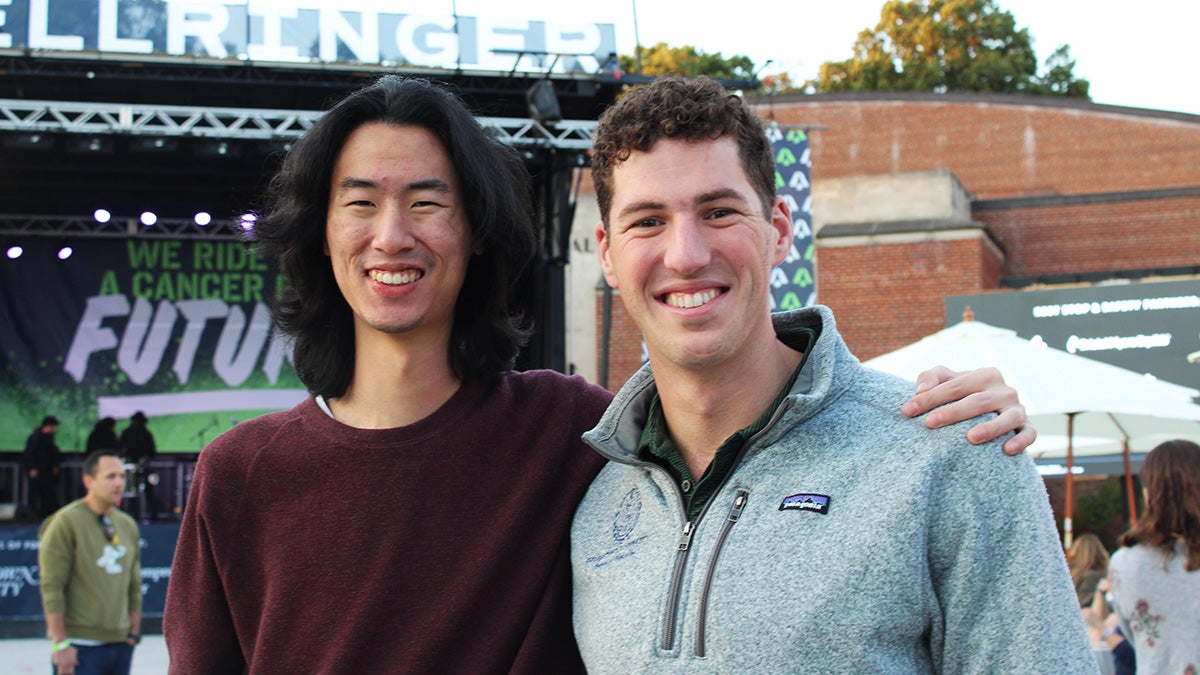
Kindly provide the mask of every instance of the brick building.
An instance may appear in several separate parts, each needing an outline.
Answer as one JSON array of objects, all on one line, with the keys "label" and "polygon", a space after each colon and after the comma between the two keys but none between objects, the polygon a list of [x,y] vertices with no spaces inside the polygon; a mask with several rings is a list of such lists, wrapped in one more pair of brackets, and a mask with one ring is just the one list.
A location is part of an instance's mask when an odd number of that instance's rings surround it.
[{"label": "brick building", "polygon": [[[790,95],[750,100],[761,115],[782,125],[810,128],[818,300],[836,311],[840,329],[853,351],[864,360],[910,343],[945,326],[947,296],[1086,285],[1121,280],[1148,283],[1160,280],[1200,279],[1200,116],[1103,105],[1057,97],[875,93],[832,95]],[[615,389],[641,362],[640,338],[617,300],[612,303],[611,330],[606,345],[603,292],[594,286],[597,357],[597,373],[607,372],[607,386]],[[585,248],[591,227],[577,229],[575,249]]]}]

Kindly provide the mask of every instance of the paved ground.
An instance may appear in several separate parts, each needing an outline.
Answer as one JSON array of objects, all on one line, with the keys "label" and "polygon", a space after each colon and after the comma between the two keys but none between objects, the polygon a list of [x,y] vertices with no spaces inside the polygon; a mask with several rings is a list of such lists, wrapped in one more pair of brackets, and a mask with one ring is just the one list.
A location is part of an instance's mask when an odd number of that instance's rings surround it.
[{"label": "paved ground", "polygon": [[[43,675],[51,673],[50,654],[50,643],[46,638],[38,639],[0,639],[0,671],[14,675],[38,674]],[[168,655],[164,640],[162,635],[146,635],[135,652],[131,675],[166,675],[168,667]]]}]

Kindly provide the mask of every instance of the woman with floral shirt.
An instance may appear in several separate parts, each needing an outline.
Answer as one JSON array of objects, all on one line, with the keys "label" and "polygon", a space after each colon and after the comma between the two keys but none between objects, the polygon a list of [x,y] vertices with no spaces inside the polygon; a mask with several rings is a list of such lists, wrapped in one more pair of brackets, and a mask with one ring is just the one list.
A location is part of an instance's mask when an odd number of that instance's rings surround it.
[{"label": "woman with floral shirt", "polygon": [[1120,537],[1121,548],[1112,557],[1109,570],[1115,609],[1121,620],[1123,631],[1133,641],[1139,673],[1163,673],[1197,675],[1200,670],[1200,446],[1184,439],[1161,443],[1145,459],[1141,472],[1146,508],[1137,525]]}]

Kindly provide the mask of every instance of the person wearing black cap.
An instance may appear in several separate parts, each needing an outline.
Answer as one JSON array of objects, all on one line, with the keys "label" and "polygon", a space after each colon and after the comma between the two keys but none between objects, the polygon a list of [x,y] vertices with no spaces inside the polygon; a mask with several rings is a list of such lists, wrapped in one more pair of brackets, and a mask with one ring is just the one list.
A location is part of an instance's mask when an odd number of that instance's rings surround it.
[{"label": "person wearing black cap", "polygon": [[157,451],[154,437],[147,426],[148,419],[142,411],[137,411],[131,416],[129,426],[122,431],[120,438],[120,450],[126,461],[136,464],[136,473],[134,478],[139,495],[138,512],[142,521],[146,522],[154,511],[154,498],[152,484],[147,480],[149,473],[149,463],[154,457]]},{"label": "person wearing black cap", "polygon": [[148,418],[141,410],[131,416],[129,425],[120,435],[120,449],[126,461],[139,463],[153,459],[157,451],[154,437],[147,427]]},{"label": "person wearing black cap", "polygon": [[23,456],[23,463],[29,479],[29,489],[28,504],[30,509],[40,520],[54,513],[59,507],[58,493],[61,453],[54,438],[59,422],[56,417],[49,415],[42,420],[41,425],[32,432],[27,441]]}]

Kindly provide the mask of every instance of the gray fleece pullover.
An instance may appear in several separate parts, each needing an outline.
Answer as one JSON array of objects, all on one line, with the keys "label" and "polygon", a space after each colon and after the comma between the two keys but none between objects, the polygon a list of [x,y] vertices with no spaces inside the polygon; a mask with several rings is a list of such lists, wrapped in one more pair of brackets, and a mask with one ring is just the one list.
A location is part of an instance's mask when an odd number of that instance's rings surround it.
[{"label": "gray fleece pullover", "polygon": [[599,474],[576,513],[572,531],[575,631],[586,666],[593,673],[667,672],[970,673],[1097,673],[1042,481],[1029,456],[1006,457],[997,442],[974,448],[965,441],[966,425],[927,431],[920,419],[906,419],[899,410],[911,395],[912,383],[862,367],[838,336],[831,311],[821,306],[775,315],[776,326],[807,325],[820,334],[796,384],[765,430],[749,441],[730,476],[695,522],[686,523],[679,489],[662,468],[638,460],[635,449],[656,384],[646,367],[629,381],[585,440],[612,462]]}]

